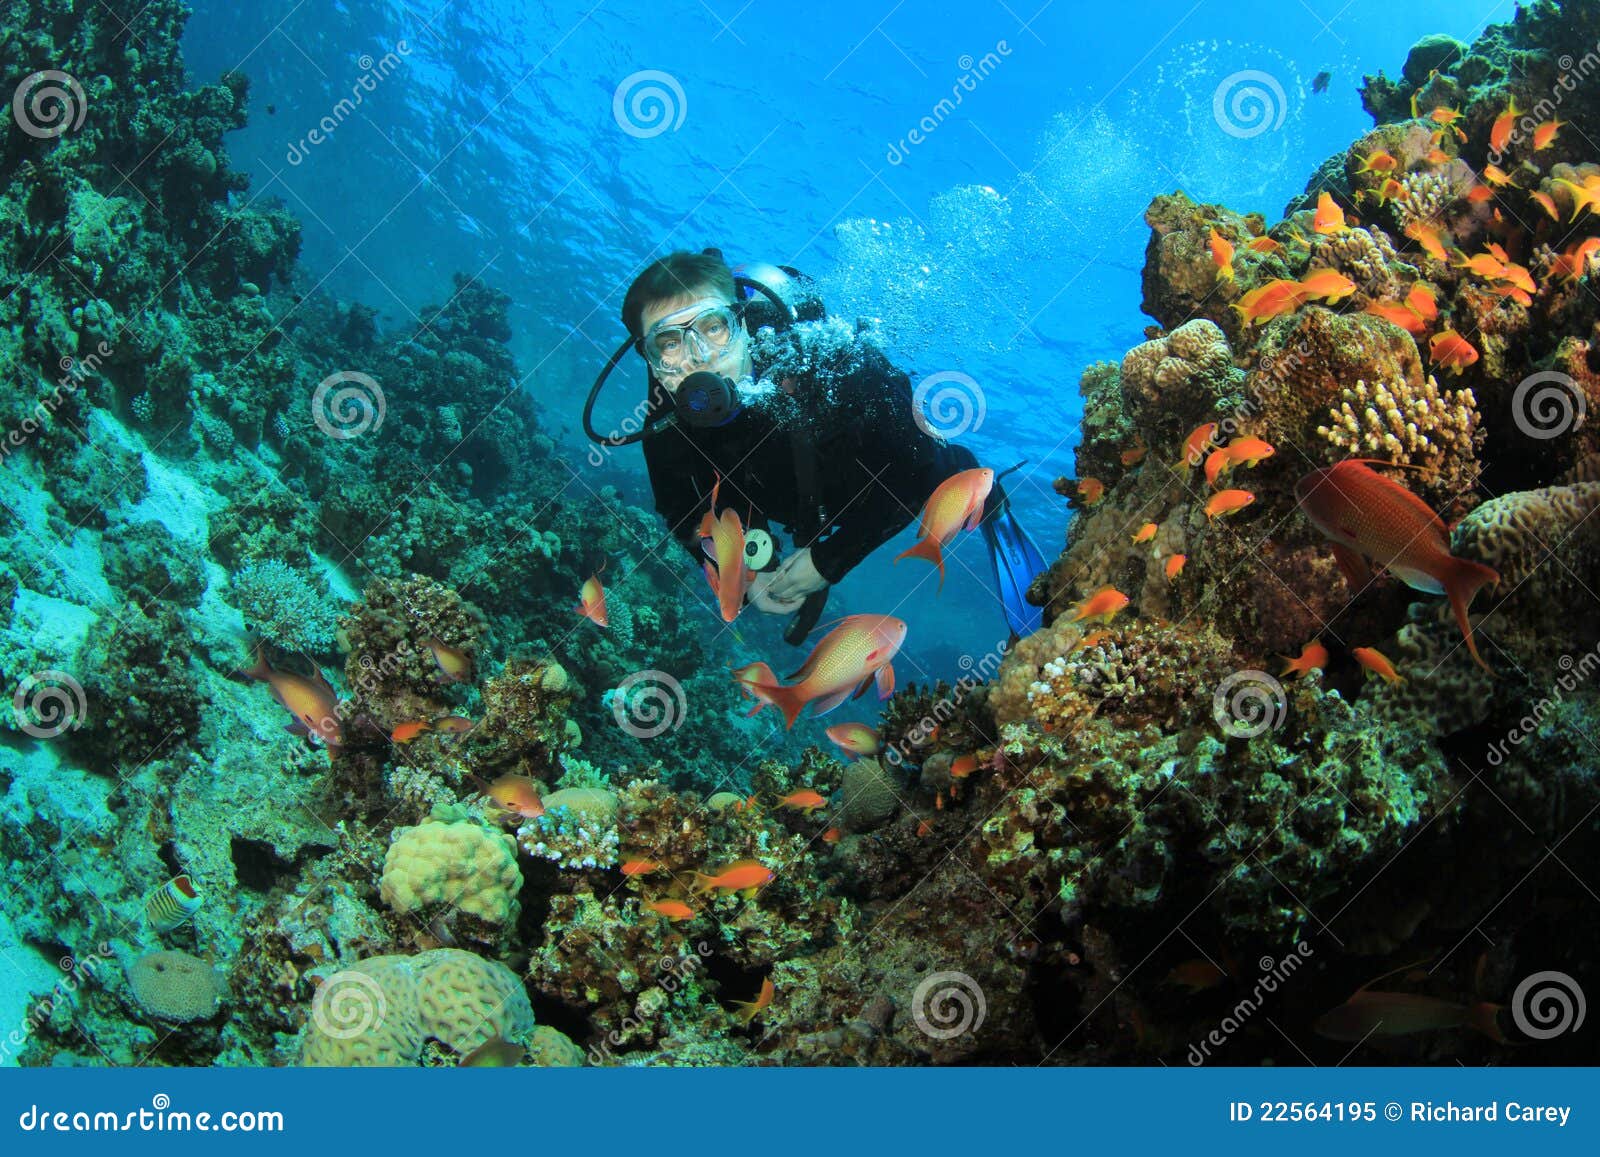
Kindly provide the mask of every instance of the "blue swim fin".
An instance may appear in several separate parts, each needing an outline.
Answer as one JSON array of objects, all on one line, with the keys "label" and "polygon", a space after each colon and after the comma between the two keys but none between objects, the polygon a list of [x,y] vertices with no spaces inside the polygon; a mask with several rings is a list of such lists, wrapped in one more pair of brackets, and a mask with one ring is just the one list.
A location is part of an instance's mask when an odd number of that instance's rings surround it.
[{"label": "blue swim fin", "polygon": [[1038,548],[1013,515],[1008,500],[1003,500],[997,509],[981,523],[995,573],[996,591],[1002,603],[1008,626],[1018,637],[1025,637],[1042,626],[1042,608],[1029,604],[1025,594],[1035,577],[1047,569],[1047,564]]}]

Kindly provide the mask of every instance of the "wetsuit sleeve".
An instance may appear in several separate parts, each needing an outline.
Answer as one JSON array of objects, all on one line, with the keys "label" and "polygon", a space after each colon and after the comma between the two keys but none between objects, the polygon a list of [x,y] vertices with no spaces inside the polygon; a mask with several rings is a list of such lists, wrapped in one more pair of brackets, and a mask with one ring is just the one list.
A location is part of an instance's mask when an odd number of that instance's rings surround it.
[{"label": "wetsuit sleeve", "polygon": [[880,354],[873,354],[864,369],[844,380],[835,398],[844,433],[819,446],[818,470],[822,491],[837,498],[829,504],[830,519],[821,536],[811,544],[811,559],[822,577],[833,584],[916,518],[934,485],[943,443],[925,432],[914,420],[910,379]]},{"label": "wetsuit sleeve", "polygon": [[[705,504],[699,495],[710,491],[712,466],[688,444],[680,430],[669,430],[644,440],[643,448],[657,511],[666,522],[669,532],[689,554],[693,563],[698,566],[705,561],[697,530]],[[704,475],[704,490],[697,486]]]}]

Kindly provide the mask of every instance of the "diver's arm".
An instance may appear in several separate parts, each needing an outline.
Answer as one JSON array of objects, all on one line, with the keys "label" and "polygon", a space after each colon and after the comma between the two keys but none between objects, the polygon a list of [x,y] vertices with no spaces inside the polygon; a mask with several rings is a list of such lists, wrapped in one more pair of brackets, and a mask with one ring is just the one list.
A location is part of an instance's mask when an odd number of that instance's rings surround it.
[{"label": "diver's arm", "polygon": [[698,536],[699,519],[704,505],[697,484],[694,456],[684,452],[682,432],[669,430],[644,440],[643,448],[657,511],[666,522],[668,530],[689,554],[694,565],[699,566],[705,559]]},{"label": "diver's arm", "polygon": [[830,519],[831,532],[811,544],[811,561],[818,573],[832,585],[877,548],[895,536],[915,518],[928,497],[927,481],[942,445],[915,422],[909,378],[880,355],[872,356],[864,369],[846,380],[849,388],[839,390],[839,406],[857,422],[858,435],[840,450],[837,461],[831,452],[823,456],[829,468],[845,471],[854,479],[849,500]]}]

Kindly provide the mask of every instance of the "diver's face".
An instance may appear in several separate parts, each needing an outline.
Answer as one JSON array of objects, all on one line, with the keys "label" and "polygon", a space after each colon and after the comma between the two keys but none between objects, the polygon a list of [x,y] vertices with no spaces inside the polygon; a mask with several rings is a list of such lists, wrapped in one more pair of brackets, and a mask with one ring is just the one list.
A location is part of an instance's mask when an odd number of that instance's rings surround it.
[{"label": "diver's face", "polygon": [[[719,307],[728,308],[733,304],[711,290],[686,294],[646,305],[641,315],[641,325],[648,343],[653,329],[660,324],[668,334],[667,339],[657,344],[658,352],[663,345],[669,348],[666,358],[647,358],[657,379],[670,391],[675,391],[689,373],[709,371],[737,379],[751,373],[751,359],[742,324],[735,321],[725,332],[718,329],[715,316]],[[688,326],[693,323],[693,334],[671,331],[673,326]]]}]

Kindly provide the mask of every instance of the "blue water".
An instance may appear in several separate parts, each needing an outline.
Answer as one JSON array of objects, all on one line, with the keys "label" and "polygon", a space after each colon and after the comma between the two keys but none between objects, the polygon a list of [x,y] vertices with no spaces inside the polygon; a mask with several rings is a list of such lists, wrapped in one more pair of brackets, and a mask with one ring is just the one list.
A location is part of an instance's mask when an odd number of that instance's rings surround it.
[{"label": "blue water", "polygon": [[[388,324],[409,328],[449,295],[451,274],[464,272],[512,295],[515,350],[528,387],[572,448],[576,485],[616,484],[632,501],[650,505],[638,449],[623,450],[599,471],[586,468],[577,414],[596,369],[620,339],[619,301],[638,269],[668,249],[719,245],[731,258],[796,264],[824,282],[833,311],[875,319],[891,352],[915,377],[954,371],[976,382],[983,419],[961,435],[987,464],[1030,463],[1010,480],[1016,506],[1049,558],[1059,551],[1069,514],[1049,483],[1073,470],[1082,369],[1142,341],[1139,274],[1148,233],[1140,215],[1153,195],[1175,189],[1275,219],[1321,160],[1369,126],[1355,91],[1363,73],[1397,69],[1416,38],[1439,31],[1469,42],[1485,24],[1510,19],[1514,5],[1378,0],[1107,5],[1014,3],[571,3],[313,4],[274,0],[254,6],[199,0],[186,37],[186,57],[197,81],[239,67],[252,77],[251,125],[230,139],[234,162],[256,177],[251,196],[282,199],[304,222],[304,262],[324,290],[378,306]],[[958,549],[943,596],[898,608],[912,626],[905,677],[953,676],[1004,634],[975,535]],[[1266,74],[1267,128],[1227,133],[1213,113],[1218,88],[1238,72]],[[898,601],[905,575],[887,564],[909,535],[848,578],[840,601],[865,610]],[[668,104],[616,114],[619,86],[648,69]],[[637,371],[617,377],[608,412],[619,415],[633,402]],[[339,122],[320,144],[307,137],[330,114]],[[908,136],[926,116],[935,124],[918,144]],[[1312,77],[1331,73],[1328,92],[1312,94]],[[360,88],[360,106],[334,110]],[[959,90],[959,107],[936,108]]]}]

